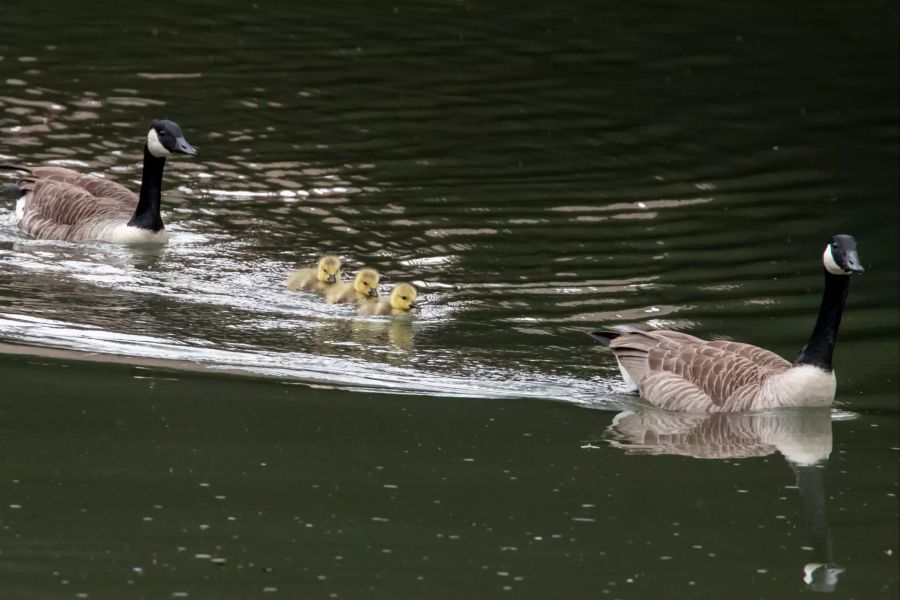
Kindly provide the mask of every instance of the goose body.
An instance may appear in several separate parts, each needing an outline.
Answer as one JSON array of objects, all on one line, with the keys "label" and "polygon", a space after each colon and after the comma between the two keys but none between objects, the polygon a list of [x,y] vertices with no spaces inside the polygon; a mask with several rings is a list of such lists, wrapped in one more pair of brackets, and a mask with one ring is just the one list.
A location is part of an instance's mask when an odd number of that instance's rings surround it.
[{"label": "goose body", "polygon": [[709,341],[676,331],[599,331],[592,334],[601,345],[612,351],[625,381],[651,404],[666,410],[703,413],[765,410],[784,407],[827,406],[833,402],[837,385],[832,365],[832,355],[849,285],[849,274],[863,270],[859,262],[855,239],[847,235],[835,235],[822,255],[825,272],[825,287],[817,322],[809,341],[793,363],[767,350],[747,344],[721,340]]},{"label": "goose body", "polygon": [[334,285],[340,278],[341,260],[335,256],[322,256],[315,268],[304,268],[296,270],[290,275],[285,284],[287,289],[293,291],[300,290],[321,292]]},{"label": "goose body", "polygon": [[124,244],[165,243],[169,240],[160,216],[161,186],[166,156],[175,153],[196,155],[197,151],[186,142],[178,125],[170,121],[155,121],[150,131],[145,145],[141,188],[138,194],[117,183],[98,177],[79,173],[67,168],[52,166],[25,167],[3,164],[3,168],[21,172],[25,174],[14,186],[17,197],[16,216],[17,227],[34,238],[75,241],[99,241]]},{"label": "goose body", "polygon": [[339,303],[354,303],[378,297],[378,284],[380,280],[380,276],[376,270],[369,268],[364,268],[359,271],[352,282],[346,282],[338,283],[328,288],[325,294],[325,301],[330,304]]},{"label": "goose body", "polygon": [[164,228],[156,230],[128,225],[138,202],[138,196],[120,184],[97,177],[78,173],[72,170],[60,167],[45,166],[24,170],[28,175],[16,184],[24,194],[17,200],[16,215],[17,227],[34,238],[79,241],[93,240],[117,243],[167,242],[168,236]]},{"label": "goose body", "polygon": [[382,316],[408,314],[410,310],[416,307],[415,302],[417,295],[415,287],[408,283],[402,283],[393,288],[388,298],[365,300],[357,304],[357,310],[360,315],[372,316]]},{"label": "goose body", "polygon": [[747,344],[720,340],[708,341],[679,332],[660,330],[656,331],[637,331],[613,334],[608,345],[615,355],[624,379],[653,405],[663,409],[690,412],[731,412],[768,409],[784,406],[821,406],[830,404],[835,394],[835,380],[833,372],[808,365],[795,366],[772,352]]},{"label": "goose body", "polygon": [[321,291],[327,284],[318,280],[317,275],[318,270],[315,268],[304,268],[293,271],[285,283],[285,287],[291,291],[303,290],[308,291]]}]

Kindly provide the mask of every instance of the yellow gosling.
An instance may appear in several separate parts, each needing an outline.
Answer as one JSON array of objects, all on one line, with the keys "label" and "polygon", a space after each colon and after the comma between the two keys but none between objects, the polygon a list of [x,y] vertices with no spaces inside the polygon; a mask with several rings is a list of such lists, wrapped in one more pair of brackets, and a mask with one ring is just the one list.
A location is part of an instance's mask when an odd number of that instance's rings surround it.
[{"label": "yellow gosling", "polygon": [[416,307],[415,302],[417,296],[417,292],[414,286],[408,283],[400,283],[391,292],[390,296],[386,299],[381,299],[375,302],[363,302],[358,305],[358,312],[362,315],[391,315],[406,314],[412,309]]},{"label": "yellow gosling", "polygon": [[339,283],[328,288],[325,294],[325,301],[330,304],[339,303],[353,303],[370,298],[378,298],[378,285],[380,277],[377,271],[371,268],[364,268],[359,271],[352,282]]},{"label": "yellow gosling", "polygon": [[295,271],[290,275],[285,284],[288,290],[294,291],[298,290],[315,291],[321,291],[336,284],[340,279],[340,274],[341,262],[339,257],[329,255],[321,257],[315,268],[309,268],[299,269]]}]

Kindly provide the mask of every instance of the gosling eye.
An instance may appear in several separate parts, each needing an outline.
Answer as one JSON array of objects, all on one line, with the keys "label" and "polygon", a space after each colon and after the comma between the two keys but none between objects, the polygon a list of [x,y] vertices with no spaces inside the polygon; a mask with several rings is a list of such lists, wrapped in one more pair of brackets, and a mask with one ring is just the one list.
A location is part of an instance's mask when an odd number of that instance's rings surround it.
[{"label": "gosling eye", "polygon": [[406,296],[401,296],[401,299],[405,301],[406,300],[408,300],[408,297]]}]

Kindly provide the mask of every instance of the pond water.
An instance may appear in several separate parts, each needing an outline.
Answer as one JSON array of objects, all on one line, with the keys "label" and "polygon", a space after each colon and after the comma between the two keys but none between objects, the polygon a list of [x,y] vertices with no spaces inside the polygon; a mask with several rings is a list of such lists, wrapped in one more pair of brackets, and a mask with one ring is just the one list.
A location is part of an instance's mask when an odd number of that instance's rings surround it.
[{"label": "pond water", "polygon": [[[0,161],[61,164],[138,187],[142,139],[152,118],[176,119],[201,155],[167,162],[163,209],[172,242],[161,250],[30,240],[15,228],[12,200],[0,201],[0,551],[0,588],[11,598],[475,597],[788,597],[815,590],[855,599],[898,596],[898,374],[900,211],[898,200],[898,7],[882,2],[810,4],[615,3],[332,2],[309,7],[290,2],[191,1],[166,6],[10,1],[0,26]],[[595,327],[635,322],[758,344],[792,359],[811,332],[821,288],[820,250],[833,233],[854,233],[867,273],[854,278],[835,358],[839,391],[834,411],[702,419],[647,413],[623,389],[614,362],[585,335]],[[415,281],[425,300],[414,318],[373,319],[281,287],[289,270],[326,252],[378,268],[387,284]]]}]

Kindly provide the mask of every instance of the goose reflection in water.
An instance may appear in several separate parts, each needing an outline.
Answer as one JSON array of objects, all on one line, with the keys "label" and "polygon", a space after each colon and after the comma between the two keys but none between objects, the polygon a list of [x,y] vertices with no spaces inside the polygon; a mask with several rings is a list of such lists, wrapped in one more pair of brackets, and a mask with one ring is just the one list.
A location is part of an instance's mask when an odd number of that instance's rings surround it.
[{"label": "goose reflection in water", "polygon": [[388,347],[408,353],[414,350],[414,335],[412,325],[409,319],[396,319],[377,321],[358,319],[353,319],[350,323],[352,340],[364,347]]},{"label": "goose reflection in water", "polygon": [[840,574],[845,570],[834,563],[830,532],[826,516],[825,475],[827,462],[832,449],[832,424],[830,408],[789,410],[767,413],[743,414],[694,414],[672,413],[650,410],[638,412],[626,411],[616,415],[603,436],[610,444],[632,454],[659,455],[677,455],[703,459],[731,459],[766,456],[778,452],[782,454],[795,473],[816,561],[804,565],[804,581],[811,591],[830,592],[835,591]]}]

